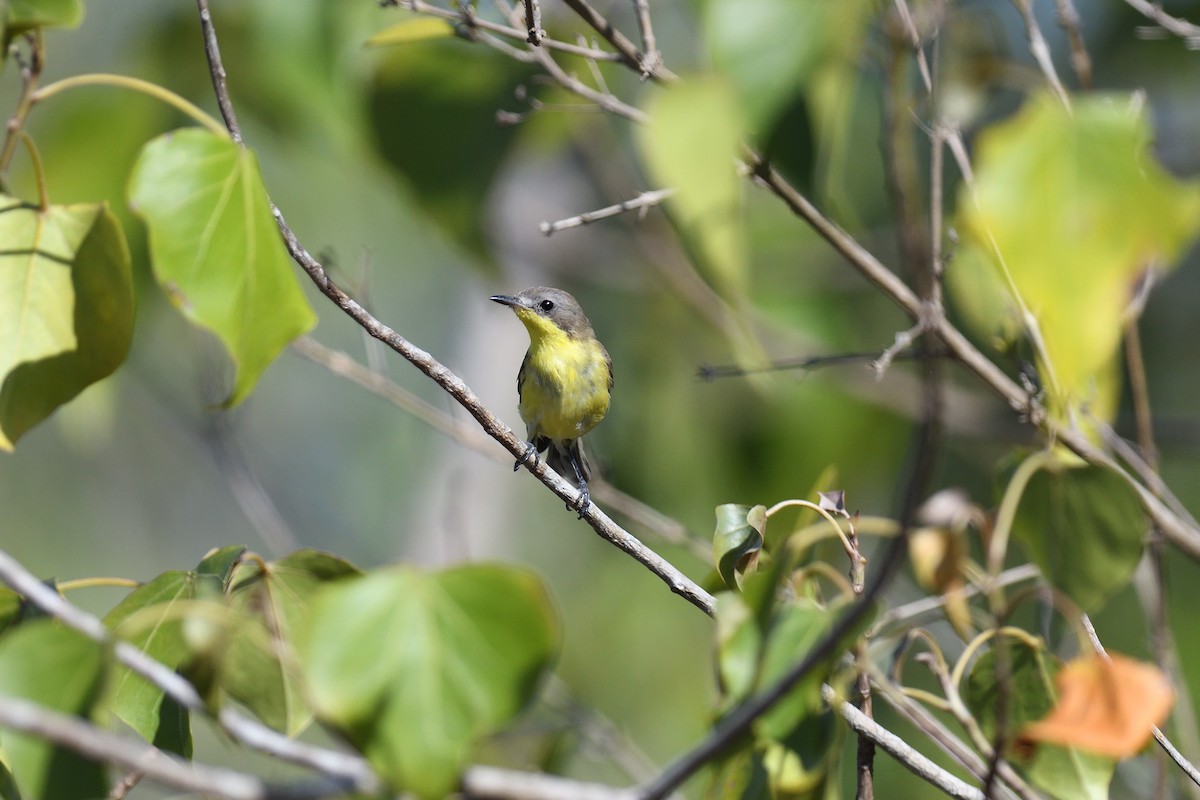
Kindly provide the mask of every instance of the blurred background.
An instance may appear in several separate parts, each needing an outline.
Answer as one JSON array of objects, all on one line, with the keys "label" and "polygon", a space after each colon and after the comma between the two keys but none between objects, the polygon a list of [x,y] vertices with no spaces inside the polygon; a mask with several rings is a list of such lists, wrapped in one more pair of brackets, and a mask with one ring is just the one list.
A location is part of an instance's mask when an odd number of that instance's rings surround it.
[{"label": "blurred background", "polygon": [[[218,0],[213,11],[245,139],[258,153],[271,194],[305,245],[375,315],[453,370],[508,424],[521,430],[514,379],[528,340],[521,324],[487,297],[545,283],[576,294],[613,358],[616,380],[611,413],[588,441],[605,480],[682,524],[704,552],[721,502],[770,504],[820,488],[845,488],[848,508],[876,515],[895,514],[920,385],[902,362],[877,383],[866,363],[702,382],[697,370],[738,360],[738,347],[722,329],[720,305],[659,208],[544,237],[538,226],[654,190],[632,156],[632,125],[582,107],[523,65],[481,45],[451,38],[390,48],[365,48],[367,38],[408,13],[352,0]],[[213,411],[227,390],[230,370],[214,340],[184,323],[152,281],[141,227],[124,202],[126,176],[143,142],[186,122],[152,99],[113,88],[66,92],[34,110],[30,129],[44,157],[51,199],[57,203],[108,200],[125,225],[133,252],[139,316],[130,359],[113,377],[88,390],[0,458],[0,544],[41,577],[113,576],[141,579],[192,566],[212,547],[242,543],[270,557],[298,546],[326,548],[366,568],[404,560],[432,566],[497,558],[534,567],[552,586],[564,621],[565,643],[558,672],[572,701],[615,721],[626,744],[661,765],[700,739],[715,704],[710,621],[590,530],[492,443],[491,458],[455,443],[420,421],[294,352],[285,352],[243,407]],[[867,5],[865,46],[812,48],[813,65],[837,61],[844,81],[833,96],[801,83],[756,135],[776,164],[838,222],[890,265],[898,255],[881,151],[881,106],[893,49],[883,18]],[[909,322],[776,200],[747,183],[744,200],[749,249],[747,323],[771,358],[882,351]],[[1145,90],[1155,125],[1155,153],[1177,177],[1200,173],[1200,56],[1176,37],[1151,35],[1145,19],[1122,3],[1077,2],[1100,90]],[[117,72],[157,82],[216,113],[193,5],[107,0],[91,4],[81,29],[48,34],[45,82],[82,72]],[[1164,477],[1191,509],[1200,508],[1199,265],[1196,250],[1149,298],[1142,331]],[[955,3],[943,29],[941,60],[968,134],[1009,114],[1043,79],[1030,58],[1020,15],[1007,3]],[[1033,437],[1004,406],[960,370],[949,368],[950,429],[934,487],[961,486],[985,506],[993,502],[997,461]],[[312,338],[369,365],[452,416],[467,418],[415,369],[369,340],[299,274],[321,319]],[[660,48],[673,71],[709,68],[728,21],[706,3],[663,0],[651,4]],[[1200,694],[1200,640],[1187,634],[1200,567],[1173,555],[1167,581],[1185,671]],[[1109,647],[1145,657],[1149,649],[1136,597],[1127,590],[1095,622]],[[594,747],[564,748],[558,767],[580,777],[623,782],[623,771]],[[634,520],[618,519],[692,577],[703,581],[711,569],[692,546],[664,542]],[[1067,43],[1049,2],[1035,9],[1061,75],[1074,88]],[[623,67],[607,66],[602,73],[612,92],[636,104],[652,89]],[[918,797],[928,790],[882,756],[877,767],[892,796]],[[1119,769],[1114,796],[1142,796],[1149,767],[1138,761]],[[636,33],[630,2],[595,2],[621,29]],[[108,609],[120,595],[96,589],[71,598],[96,612]],[[550,32],[575,21],[552,0],[543,3]],[[27,165],[17,161],[14,189],[35,197]],[[12,108],[18,86],[12,69],[3,76],[3,108]],[[922,594],[903,577],[891,594],[895,602]],[[1196,3],[1167,3],[1168,12],[1200,17]],[[834,486],[813,486],[828,466],[837,469]]]}]

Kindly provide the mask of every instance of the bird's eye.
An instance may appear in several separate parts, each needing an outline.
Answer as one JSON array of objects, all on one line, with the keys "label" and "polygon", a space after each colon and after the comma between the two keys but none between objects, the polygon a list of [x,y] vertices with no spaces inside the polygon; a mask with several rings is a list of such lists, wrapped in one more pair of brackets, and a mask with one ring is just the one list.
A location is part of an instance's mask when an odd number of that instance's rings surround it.
[{"label": "bird's eye", "polygon": [[553,301],[546,299],[547,300],[542,300],[539,304],[540,309],[545,312],[551,311],[554,307]]}]

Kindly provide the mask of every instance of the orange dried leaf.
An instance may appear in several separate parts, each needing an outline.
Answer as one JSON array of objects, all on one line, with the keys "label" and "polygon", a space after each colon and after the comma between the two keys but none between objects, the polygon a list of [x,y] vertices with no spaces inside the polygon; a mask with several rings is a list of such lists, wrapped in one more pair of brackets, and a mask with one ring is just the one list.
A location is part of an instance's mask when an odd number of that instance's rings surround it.
[{"label": "orange dried leaf", "polygon": [[1026,725],[1019,738],[1025,743],[1042,742],[1075,748],[1118,759],[1132,756],[1141,750],[1151,736],[1153,726],[1160,724],[1166,718],[1174,699],[1174,694],[1164,674],[1155,666],[1115,654],[1109,660],[1098,655],[1072,660],[1056,676],[1059,693],[1058,702],[1045,719]]}]

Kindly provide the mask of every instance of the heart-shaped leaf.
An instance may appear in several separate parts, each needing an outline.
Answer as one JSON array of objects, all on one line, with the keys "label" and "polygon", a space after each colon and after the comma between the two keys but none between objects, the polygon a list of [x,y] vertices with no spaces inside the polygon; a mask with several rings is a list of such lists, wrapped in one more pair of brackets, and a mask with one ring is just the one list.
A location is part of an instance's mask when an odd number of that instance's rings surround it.
[{"label": "heart-shaped leaf", "polygon": [[19,437],[92,383],[112,373],[126,358],[132,335],[134,309],[129,255],[122,229],[105,205],[52,206],[43,210],[0,195],[0,240],[6,242],[0,254],[0,415],[0,449],[10,450]]},{"label": "heart-shaped leaf", "polygon": [[[199,597],[210,598],[221,595],[222,587],[219,576],[186,571],[171,571],[162,574],[132,592],[107,614],[103,622],[118,635],[133,644],[158,661],[172,668],[179,668],[196,653],[196,630],[191,631],[191,642],[185,626],[188,620],[184,604]],[[113,712],[150,742],[190,758],[191,739],[186,710],[178,707],[161,689],[125,666],[114,670]]]},{"label": "heart-shaped leaf", "polygon": [[409,568],[386,569],[324,588],[318,593],[299,647],[318,717],[340,729],[358,747],[387,781],[422,798],[441,798],[452,791],[474,740],[504,724],[528,702],[558,647],[558,623],[542,582],[530,572],[497,565],[469,565],[432,574]]},{"label": "heart-shaped leaf", "polygon": [[1054,414],[1064,419],[1081,410],[1100,419],[1112,420],[1120,391],[1117,366],[1125,314],[1139,276],[1149,267],[1170,267],[1200,230],[1200,183],[1177,181],[1158,164],[1149,148],[1152,140],[1147,111],[1127,96],[1086,95],[1073,97],[1071,110],[1047,93],[1031,99],[1017,115],[980,135],[974,189],[964,184],[958,199],[958,230],[964,233],[964,246],[947,271],[948,286],[983,335],[1030,333],[1020,311],[1026,308],[1037,323],[1038,367]]},{"label": "heart-shaped leaf", "polygon": [[224,137],[203,129],[183,129],[158,137],[144,147],[130,178],[129,203],[147,223],[154,274],[167,293],[189,319],[215,333],[234,361],[236,376],[226,405],[235,405],[249,395],[260,376],[290,341],[312,328],[317,319],[299,286],[273,216],[254,152]]},{"label": "heart-shaped leaf", "polygon": [[1119,475],[1102,468],[1054,459],[1049,461],[1030,478],[1021,496],[1013,524],[1013,532],[1047,579],[1089,613],[1097,611],[1109,597],[1129,581],[1141,556],[1147,525],[1137,494]]},{"label": "heart-shaped leaf", "polygon": [[292,736],[297,735],[310,723],[312,715],[293,649],[296,633],[305,621],[318,588],[326,583],[363,574],[357,567],[333,555],[315,550],[300,550],[272,563],[250,558],[239,563],[231,576],[231,607],[243,616],[232,629],[228,649],[220,666],[220,684],[233,697],[245,705],[267,724]]}]

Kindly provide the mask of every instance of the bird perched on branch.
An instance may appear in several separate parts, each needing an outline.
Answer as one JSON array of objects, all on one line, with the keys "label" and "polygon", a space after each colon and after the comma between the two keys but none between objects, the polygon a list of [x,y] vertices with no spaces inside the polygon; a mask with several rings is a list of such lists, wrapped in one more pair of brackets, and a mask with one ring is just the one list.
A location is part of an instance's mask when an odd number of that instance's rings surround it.
[{"label": "bird perched on branch", "polygon": [[514,296],[494,295],[490,300],[509,306],[528,330],[530,345],[517,376],[520,415],[527,427],[528,450],[514,465],[514,470],[538,453],[548,451],[546,458],[549,466],[580,489],[580,497],[574,508],[582,515],[590,501],[587,483],[590,477],[590,468],[580,446],[580,439],[595,427],[608,411],[613,380],[611,357],[597,338],[589,321],[573,296],[559,288],[533,287]]}]

